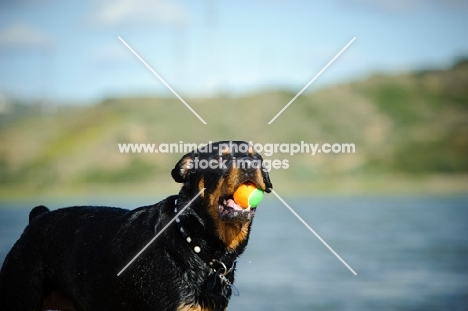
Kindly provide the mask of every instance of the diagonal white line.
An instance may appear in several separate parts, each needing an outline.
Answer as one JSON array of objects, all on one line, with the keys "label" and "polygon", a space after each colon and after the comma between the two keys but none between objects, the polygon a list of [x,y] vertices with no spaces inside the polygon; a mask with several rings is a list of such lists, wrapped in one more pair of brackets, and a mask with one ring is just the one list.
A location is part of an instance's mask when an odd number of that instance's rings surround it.
[{"label": "diagonal white line", "polygon": [[357,273],[339,256],[322,238],[304,221],[284,200],[272,189],[270,189],[273,194],[294,214],[317,238],[338,258],[354,275],[357,275]]},{"label": "diagonal white line", "polygon": [[118,35],[118,39],[136,56],[153,74],[182,102],[194,115],[198,117],[198,118],[202,123],[206,125],[207,123],[202,119],[200,115],[198,115],[196,111],[188,104],[186,102],[182,97],[180,97],[178,93],[173,90],[171,86],[167,84],[165,80],[157,73],[141,58],[139,54],[134,51],[127,43],[126,41],[119,36]]},{"label": "diagonal white line", "polygon": [[137,258],[155,241],[172,223],[184,212],[197,197],[201,195],[201,194],[205,189],[204,187],[199,193],[182,208],[159,232],[131,259],[128,263],[116,276],[120,276]]},{"label": "diagonal white line", "polygon": [[299,96],[325,71],[343,52],[353,43],[356,38],[357,37],[353,37],[351,41],[344,47],[342,48],[340,52],[333,57],[327,64],[327,65],[320,70],[307,85],[305,85],[297,95],[279,111],[276,116],[271,119],[268,123],[269,124],[274,123],[275,119],[279,117],[297,98]]}]

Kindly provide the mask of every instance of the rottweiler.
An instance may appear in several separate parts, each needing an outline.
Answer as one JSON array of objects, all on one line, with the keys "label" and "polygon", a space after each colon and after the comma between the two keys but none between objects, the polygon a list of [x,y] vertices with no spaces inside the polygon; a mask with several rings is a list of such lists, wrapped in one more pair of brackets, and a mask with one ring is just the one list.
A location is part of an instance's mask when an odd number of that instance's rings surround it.
[{"label": "rottweiler", "polygon": [[[263,159],[248,143],[240,141],[222,141],[209,144],[185,155],[175,166],[171,174],[175,181],[183,184],[179,194],[170,196],[158,203],[129,210],[114,207],[78,206],[59,209],[52,211],[43,206],[35,207],[30,213],[28,226],[7,256],[0,272],[0,310],[128,310],[191,311],[226,310],[230,297],[238,291],[233,284],[236,260],[246,248],[256,208],[242,208],[233,201],[233,193],[242,183],[251,182],[267,193],[273,188],[267,171],[262,165]],[[122,269],[135,256],[135,261],[119,274]],[[146,244],[150,245],[140,256],[136,257]],[[152,244],[147,243],[158,235]]]}]

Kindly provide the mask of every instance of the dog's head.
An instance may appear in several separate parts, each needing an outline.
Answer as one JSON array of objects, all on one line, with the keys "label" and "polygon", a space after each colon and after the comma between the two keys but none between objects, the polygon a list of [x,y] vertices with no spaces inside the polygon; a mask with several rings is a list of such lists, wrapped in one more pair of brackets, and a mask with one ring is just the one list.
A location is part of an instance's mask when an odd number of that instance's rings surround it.
[{"label": "dog's head", "polygon": [[256,208],[242,208],[234,202],[233,195],[239,186],[247,182],[253,183],[260,189],[268,193],[272,187],[267,171],[263,168],[263,159],[247,142],[237,141],[223,141],[209,144],[204,147],[183,156],[172,171],[172,175],[175,181],[184,184],[181,191],[181,195],[189,195],[191,199],[205,187],[204,191],[200,196],[204,203],[202,206],[214,222],[220,238],[229,248],[234,249],[246,238]]}]

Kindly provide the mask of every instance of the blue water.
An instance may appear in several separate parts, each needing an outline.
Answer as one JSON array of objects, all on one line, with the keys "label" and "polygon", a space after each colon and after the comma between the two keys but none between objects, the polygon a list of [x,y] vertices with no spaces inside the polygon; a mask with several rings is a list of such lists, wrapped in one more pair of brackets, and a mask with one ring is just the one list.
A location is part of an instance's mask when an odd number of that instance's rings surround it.
[{"label": "blue water", "polygon": [[[259,207],[254,223],[250,242],[246,252],[239,260],[235,284],[242,295],[231,299],[229,310],[279,310],[468,310],[468,197],[438,198],[431,197],[407,198],[374,197],[368,198],[315,198],[286,200],[323,239],[358,273],[356,277],[307,229],[278,201],[271,194]],[[0,203],[0,263],[20,234],[26,224],[29,210],[34,204],[16,202],[11,204]],[[111,204],[131,208],[151,201],[128,200],[118,203],[102,200],[81,200],[81,203]],[[37,202],[55,208],[65,205],[78,204],[79,200],[63,204],[56,202]]]}]

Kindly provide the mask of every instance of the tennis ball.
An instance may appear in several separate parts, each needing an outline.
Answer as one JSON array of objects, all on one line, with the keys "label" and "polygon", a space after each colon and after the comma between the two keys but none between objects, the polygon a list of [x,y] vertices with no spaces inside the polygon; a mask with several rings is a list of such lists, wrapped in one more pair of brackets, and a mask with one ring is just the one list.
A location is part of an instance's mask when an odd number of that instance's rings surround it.
[{"label": "tennis ball", "polygon": [[245,209],[251,207],[256,207],[260,203],[263,198],[263,192],[261,189],[257,188],[255,184],[250,182],[246,182],[248,183],[241,184],[234,193],[233,198],[234,198],[234,202],[240,206]]}]

